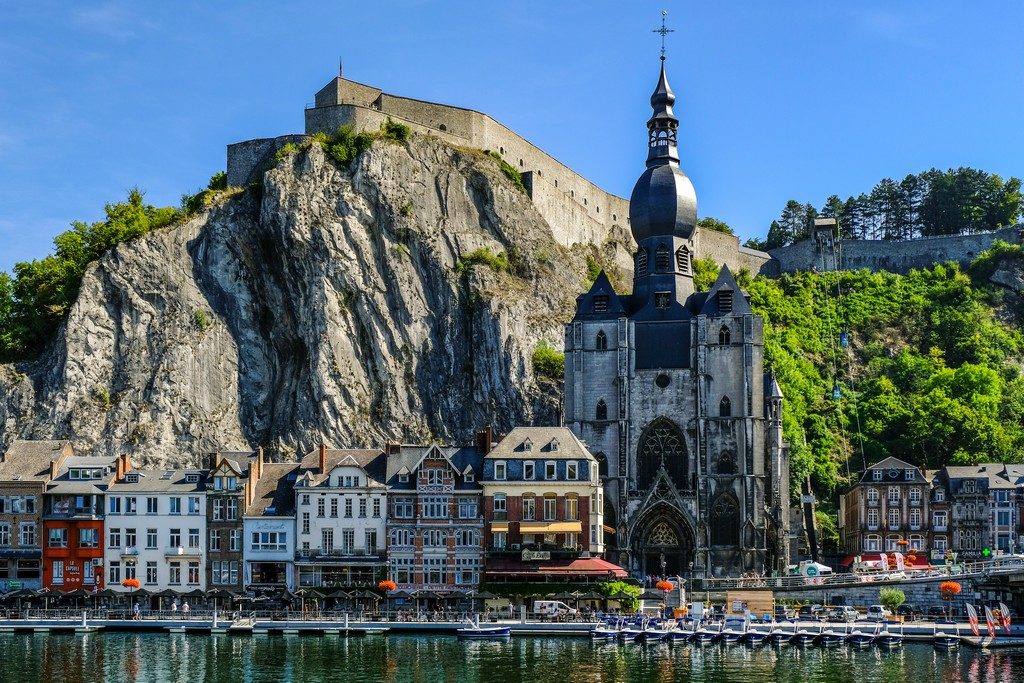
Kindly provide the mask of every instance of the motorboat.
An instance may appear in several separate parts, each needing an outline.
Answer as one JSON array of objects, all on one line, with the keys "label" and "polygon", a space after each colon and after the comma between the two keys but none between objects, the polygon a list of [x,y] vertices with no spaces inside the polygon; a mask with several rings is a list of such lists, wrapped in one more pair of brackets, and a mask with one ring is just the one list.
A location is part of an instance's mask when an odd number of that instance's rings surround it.
[{"label": "motorboat", "polygon": [[769,638],[774,645],[783,645],[791,642],[795,635],[795,631],[783,628],[780,622],[776,622],[775,626],[770,633]]},{"label": "motorboat", "polygon": [[877,623],[873,632],[862,631],[858,628],[854,628],[847,636],[847,642],[854,647],[868,647],[873,643],[878,631],[879,626]]},{"label": "motorboat", "polygon": [[939,622],[935,624],[932,641],[935,647],[943,649],[950,649],[958,647],[960,643],[959,627],[952,622],[947,622],[954,628],[953,632],[939,630]]},{"label": "motorboat", "polygon": [[636,642],[642,640],[643,633],[643,629],[631,624],[625,624],[618,631],[618,638],[626,642]]},{"label": "motorboat", "polygon": [[722,639],[727,643],[735,643],[741,641],[747,630],[747,623],[745,619],[727,618],[723,623],[723,627],[720,632]]},{"label": "motorboat", "polygon": [[886,623],[880,632],[875,636],[875,642],[884,647],[893,648],[902,646],[904,638],[902,631],[898,633],[889,629],[889,623]]},{"label": "motorboat", "polygon": [[847,638],[847,633],[838,631],[829,626],[829,628],[822,627],[819,633],[817,641],[820,645],[827,647],[833,647],[843,645]]},{"label": "motorboat", "polygon": [[602,624],[593,628],[590,633],[591,638],[595,640],[611,640],[617,638],[619,631],[617,627],[606,624]]},{"label": "motorboat", "polygon": [[716,629],[709,625],[703,625],[694,632],[693,639],[696,643],[702,644],[709,644],[718,639],[721,635],[721,626],[717,629]]},{"label": "motorboat", "polygon": [[771,631],[765,631],[763,630],[750,628],[745,633],[743,639],[746,642],[752,645],[761,645],[769,639],[771,635]]},{"label": "motorboat", "polygon": [[806,627],[799,627],[793,636],[792,642],[799,645],[810,645],[818,638],[819,632],[816,632]]},{"label": "motorboat", "polygon": [[469,639],[483,639],[506,638],[511,635],[511,628],[506,626],[488,627],[483,627],[471,626],[457,629],[456,633],[458,638]]}]

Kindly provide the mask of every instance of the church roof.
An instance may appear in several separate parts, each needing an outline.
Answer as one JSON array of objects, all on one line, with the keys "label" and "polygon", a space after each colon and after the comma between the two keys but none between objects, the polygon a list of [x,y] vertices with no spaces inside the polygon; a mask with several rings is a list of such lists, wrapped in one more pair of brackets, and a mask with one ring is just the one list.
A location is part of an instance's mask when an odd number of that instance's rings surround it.
[{"label": "church roof", "polygon": [[577,297],[577,305],[575,319],[615,319],[626,315],[626,310],[619,296],[615,291],[603,269],[598,275],[588,292]]},{"label": "church roof", "polygon": [[770,381],[769,387],[768,394],[769,398],[776,399],[783,399],[784,395],[780,386],[778,383],[774,373],[766,373]]},{"label": "church roof", "polygon": [[708,292],[699,313],[710,316],[733,315],[751,315],[753,311],[727,265],[723,264],[716,280]]}]

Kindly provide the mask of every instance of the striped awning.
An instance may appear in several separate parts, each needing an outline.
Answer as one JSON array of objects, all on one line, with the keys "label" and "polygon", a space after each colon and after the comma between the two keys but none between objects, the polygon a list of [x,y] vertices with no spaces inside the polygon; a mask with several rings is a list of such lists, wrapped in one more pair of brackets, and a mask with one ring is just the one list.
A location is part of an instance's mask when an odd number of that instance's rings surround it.
[{"label": "striped awning", "polygon": [[580,533],[582,528],[580,520],[572,522],[520,522],[520,533],[569,533],[571,532]]},{"label": "striped awning", "polygon": [[509,532],[509,526],[508,522],[491,522],[491,532]]}]

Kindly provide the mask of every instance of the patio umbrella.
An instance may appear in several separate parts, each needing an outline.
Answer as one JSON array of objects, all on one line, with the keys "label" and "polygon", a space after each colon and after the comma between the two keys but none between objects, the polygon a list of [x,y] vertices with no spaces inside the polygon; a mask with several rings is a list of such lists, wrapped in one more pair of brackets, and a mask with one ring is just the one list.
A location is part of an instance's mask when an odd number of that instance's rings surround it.
[{"label": "patio umbrella", "polygon": [[606,597],[595,591],[590,591],[581,594],[577,597],[582,600],[602,600]]},{"label": "patio umbrella", "polygon": [[490,599],[496,599],[500,596],[498,596],[485,590],[474,594],[473,597],[475,599],[485,600]]}]

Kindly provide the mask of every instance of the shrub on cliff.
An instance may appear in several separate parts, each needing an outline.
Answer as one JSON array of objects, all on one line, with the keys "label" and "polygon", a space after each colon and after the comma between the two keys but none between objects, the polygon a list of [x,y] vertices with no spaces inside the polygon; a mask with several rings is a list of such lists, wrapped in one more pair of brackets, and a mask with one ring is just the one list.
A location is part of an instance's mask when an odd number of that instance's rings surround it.
[{"label": "shrub on cliff", "polygon": [[542,340],[536,347],[532,355],[532,364],[535,375],[552,380],[559,381],[564,379],[564,354],[556,351],[550,343],[546,340]]},{"label": "shrub on cliff", "polygon": [[488,151],[487,154],[497,160],[502,171],[523,194],[528,192],[523,182],[521,173],[504,160],[499,153],[492,151]]},{"label": "shrub on cliff", "polygon": [[487,247],[481,247],[460,257],[455,267],[456,272],[461,274],[466,272],[474,266],[479,264],[486,265],[496,272],[508,272],[510,267],[510,262],[506,252],[500,252],[496,255]]}]

